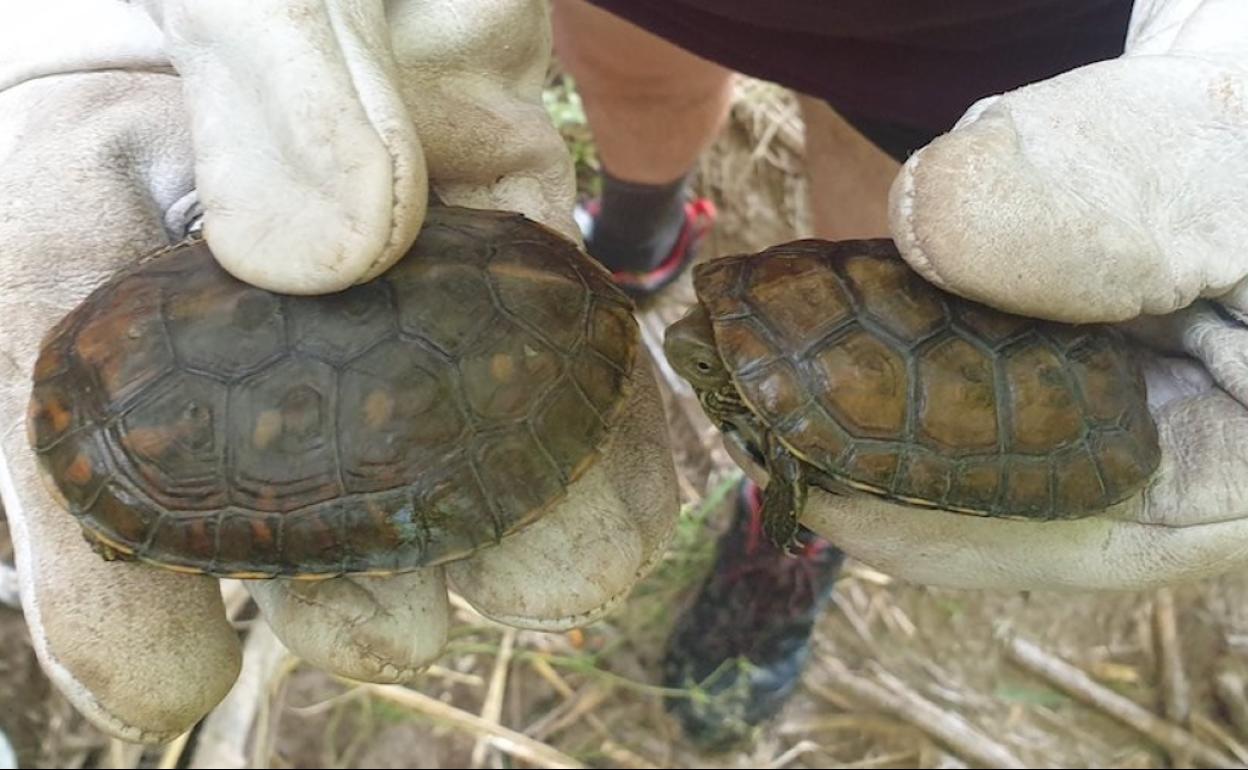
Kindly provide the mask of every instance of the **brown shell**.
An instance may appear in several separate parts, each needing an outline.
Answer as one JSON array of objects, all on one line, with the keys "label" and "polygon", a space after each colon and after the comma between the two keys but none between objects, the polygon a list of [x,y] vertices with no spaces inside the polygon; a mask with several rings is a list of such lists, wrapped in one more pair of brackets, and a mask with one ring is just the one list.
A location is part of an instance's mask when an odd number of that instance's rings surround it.
[{"label": "brown shell", "polygon": [[44,470],[90,539],[112,551],[174,569],[242,577],[393,573],[451,560],[493,543],[540,517],[593,462],[626,400],[640,337],[629,301],[574,243],[518,214],[436,207],[410,253],[377,280],[328,296],[283,296],[242,284],[219,267],[202,240],[181,244],[101,287],[64,319],[46,340],[35,373],[28,431]]},{"label": "brown shell", "polygon": [[1005,314],[939,290],[911,270],[888,239],[844,242],[796,241],[757,254],[716,260],[695,269],[695,290],[711,318],[717,345],[746,403],[790,449],[837,482],[906,503],[1002,517],[1061,518],[1089,515],[1132,494],[1148,480],[1161,459],[1156,428],[1148,410],[1144,380],[1125,343],[1110,327],[1054,324]]}]

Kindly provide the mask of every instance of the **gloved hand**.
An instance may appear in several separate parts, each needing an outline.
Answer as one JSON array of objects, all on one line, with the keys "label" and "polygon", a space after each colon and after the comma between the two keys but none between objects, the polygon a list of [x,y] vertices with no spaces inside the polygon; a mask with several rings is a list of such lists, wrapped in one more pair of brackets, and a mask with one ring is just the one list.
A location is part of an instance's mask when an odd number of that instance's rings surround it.
[{"label": "gloved hand", "polygon": [[890,227],[905,258],[928,279],[952,291],[1007,311],[1070,322],[1125,321],[1146,350],[1149,392],[1164,454],[1160,471],[1143,493],[1095,518],[1047,523],[1004,521],[862,501],[851,504],[813,492],[805,522],[852,555],[900,578],[936,585],[1004,589],[1138,589],[1201,578],[1248,565],[1248,329],[1232,319],[1248,317],[1248,50],[1248,6],[1237,0],[1137,0],[1125,56],[1069,72],[974,105],[954,129],[910,158],[893,184]]},{"label": "gloved hand", "polygon": [[[0,9],[0,250],[4,263],[0,339],[0,491],[13,532],[25,615],[44,669],[76,706],[102,729],[130,741],[164,741],[188,729],[229,691],[240,666],[237,636],[225,619],[218,580],[100,559],[40,480],[24,428],[33,365],[43,334],[97,285],[129,262],[183,235],[199,198],[209,244],[230,271],[264,287],[295,292],[323,292],[366,280],[404,254],[423,221],[427,186],[449,204],[522,211],[574,238],[571,163],[539,100],[550,45],[545,6],[540,0],[374,3],[281,1],[148,4],[151,15],[128,3],[62,0]],[[341,578],[318,582],[245,581],[269,624],[290,649],[314,664],[359,680],[400,681],[437,656],[447,637],[447,582],[485,615],[526,628],[559,629],[590,621],[620,601],[662,553],[678,513],[674,471],[654,377],[641,365],[629,417],[601,459],[557,509],[504,544],[452,565],[386,578]]]}]

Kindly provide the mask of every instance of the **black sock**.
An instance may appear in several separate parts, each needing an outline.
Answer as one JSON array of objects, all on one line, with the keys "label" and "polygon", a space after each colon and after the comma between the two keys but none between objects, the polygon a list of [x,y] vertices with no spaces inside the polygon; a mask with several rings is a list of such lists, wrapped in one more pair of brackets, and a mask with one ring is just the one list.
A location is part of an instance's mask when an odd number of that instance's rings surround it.
[{"label": "black sock", "polygon": [[601,206],[586,244],[588,252],[611,271],[646,272],[658,266],[668,255],[678,239],[685,220],[684,206],[688,175],[668,184],[654,185],[629,182],[616,178],[604,169],[602,173],[602,187]]}]

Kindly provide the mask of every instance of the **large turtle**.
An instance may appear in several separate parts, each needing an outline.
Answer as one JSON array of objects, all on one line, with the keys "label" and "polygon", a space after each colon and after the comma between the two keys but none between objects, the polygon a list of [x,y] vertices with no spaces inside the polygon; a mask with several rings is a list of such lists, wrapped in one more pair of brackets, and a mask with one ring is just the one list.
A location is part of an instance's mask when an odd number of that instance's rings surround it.
[{"label": "large turtle", "polygon": [[793,542],[809,484],[834,493],[867,493],[904,504],[997,517],[1028,519],[1076,518],[1098,512],[1138,491],[1158,466],[1160,455],[1156,427],[1149,413],[1143,377],[1127,345],[1111,327],[1062,325],[1006,314],[937,289],[907,267],[890,239],[832,242],[805,238],[754,254],[727,257],[699,265],[693,274],[698,303],[665,334],[668,362],[695,388],[707,417],[769,472],[762,512],[766,534],[779,546]]},{"label": "large turtle", "polygon": [[412,250],[380,278],[330,296],[285,296],[250,287],[220,269],[203,240],[191,240],[161,253],[96,290],[49,333],[36,364],[28,433],[50,485],[104,557],[138,559],[171,569],[236,577],[326,577],[347,573],[391,574],[456,559],[497,541],[540,517],[594,461],[620,415],[637,355],[639,335],[631,302],[576,244],[519,214],[434,206]]}]

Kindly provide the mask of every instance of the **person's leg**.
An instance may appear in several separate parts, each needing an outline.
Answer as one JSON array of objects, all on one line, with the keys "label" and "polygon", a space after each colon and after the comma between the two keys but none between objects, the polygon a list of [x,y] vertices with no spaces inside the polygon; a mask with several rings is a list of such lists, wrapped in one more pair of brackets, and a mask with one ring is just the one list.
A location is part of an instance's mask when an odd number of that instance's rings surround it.
[{"label": "person's leg", "polygon": [[799,99],[805,128],[805,148],[804,167],[807,178],[813,233],[815,237],[833,240],[885,237],[889,234],[887,211],[889,188],[900,167],[898,160],[869,140],[853,125],[821,100],[803,96]]},{"label": "person's leg", "polygon": [[552,7],[556,58],[574,81],[583,104],[603,170],[601,199],[594,202],[591,222],[584,224],[588,252],[614,272],[620,285],[638,295],[650,294],[667,285],[689,261],[698,234],[714,213],[707,202],[687,202],[687,181],[701,153],[712,143],[723,124],[730,106],[732,73],[581,0],[554,0]]},{"label": "person's leg", "polygon": [[[827,541],[802,528],[803,547],[794,559],[768,543],[761,530],[759,489],[748,482],[739,490],[731,523],[717,543],[715,562],[689,608],[678,617],[664,660],[664,684],[675,687],[699,686],[710,698],[672,699],[668,706],[679,717],[686,734],[706,750],[726,750],[748,739],[755,729],[777,715],[793,694],[808,658],[814,627],[831,597],[845,555]],[[807,176],[813,236],[830,240],[888,236],[887,195],[902,158],[913,144],[927,141],[909,129],[856,120],[852,125],[822,102],[801,96],[806,135],[805,172]]]}]

